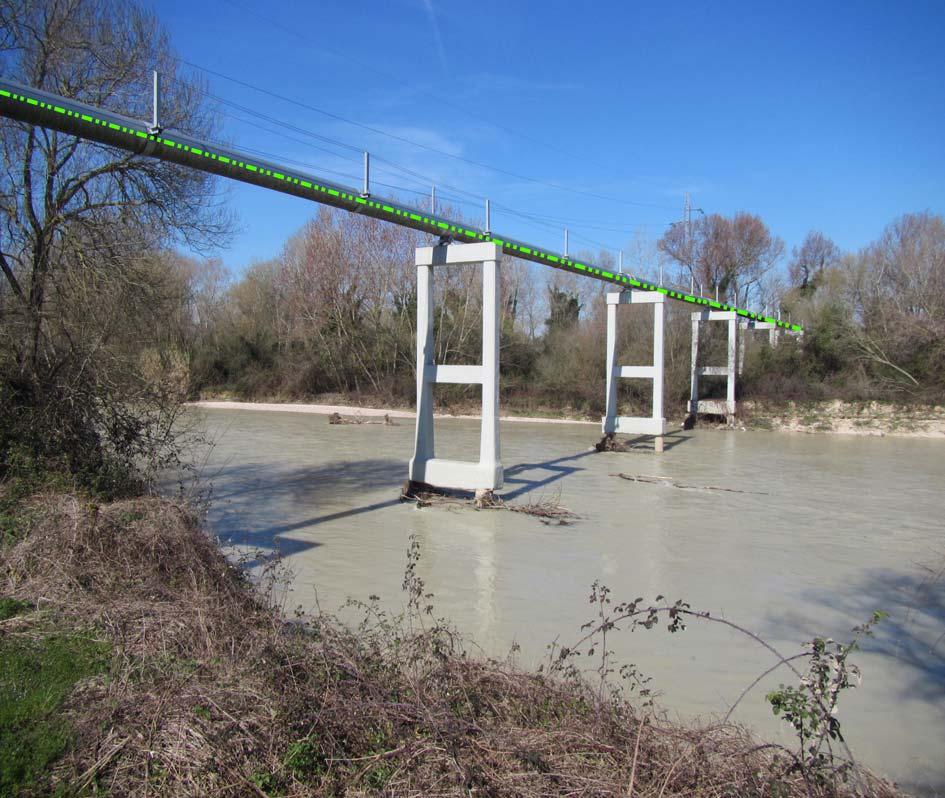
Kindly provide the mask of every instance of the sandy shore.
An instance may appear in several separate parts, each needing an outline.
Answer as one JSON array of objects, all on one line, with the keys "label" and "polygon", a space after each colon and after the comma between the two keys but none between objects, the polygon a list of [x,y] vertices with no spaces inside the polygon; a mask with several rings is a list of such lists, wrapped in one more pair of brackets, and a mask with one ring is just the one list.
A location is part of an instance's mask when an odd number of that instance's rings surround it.
[{"label": "sandy shore", "polygon": [[[304,413],[322,415],[329,415],[336,413],[348,417],[381,418],[388,416],[393,419],[415,419],[414,411],[380,409],[353,406],[299,403],[276,403],[204,400],[187,403],[191,406],[201,407],[209,409],[256,410],[262,411]],[[500,420],[511,422],[555,424],[578,424],[599,426],[599,422],[580,420],[557,419],[538,417],[500,416]],[[435,418],[479,420],[479,416],[466,415],[435,414]]]},{"label": "sandy shore", "polygon": [[[801,433],[932,438],[945,438],[945,407],[900,408],[880,403],[861,403],[825,402],[798,406],[792,403],[780,408],[767,408],[747,400],[743,405],[746,412],[738,426],[742,429],[769,430]],[[414,411],[331,404],[258,402],[219,400],[203,400],[188,403],[192,406],[214,409],[302,413],[324,415],[336,413],[349,418],[370,418],[415,419]],[[519,423],[576,424],[599,427],[599,422],[594,421],[522,416],[500,416],[502,421]],[[436,414],[436,418],[479,420],[477,415]]]}]

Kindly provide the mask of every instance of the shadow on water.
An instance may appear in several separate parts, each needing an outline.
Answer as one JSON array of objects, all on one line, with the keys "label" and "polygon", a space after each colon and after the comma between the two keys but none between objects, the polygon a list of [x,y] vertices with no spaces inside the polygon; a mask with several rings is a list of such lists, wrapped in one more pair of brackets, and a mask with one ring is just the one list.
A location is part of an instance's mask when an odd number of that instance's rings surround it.
[{"label": "shadow on water", "polygon": [[[941,573],[917,568],[913,570],[872,569],[857,581],[844,584],[841,590],[822,590],[813,592],[807,599],[858,623],[867,620],[876,609],[889,614],[876,628],[874,636],[860,641],[863,653],[881,657],[895,669],[888,686],[904,701],[918,701],[935,706],[940,711],[945,712],[945,580]],[[945,762],[938,766],[918,769],[912,778],[901,779],[901,786],[919,796],[945,796]],[[770,619],[776,628],[810,626],[810,618],[795,617],[782,613]],[[850,638],[847,629],[842,629],[834,636],[844,641]]]},{"label": "shadow on water", "polygon": [[[505,469],[504,483],[521,486],[502,494],[503,499],[513,499],[547,486],[583,469],[567,464],[597,452],[593,450],[587,450],[577,454],[565,456],[551,460],[537,463],[520,463]],[[532,471],[547,472],[544,476],[529,479],[522,476]]]},{"label": "shadow on water", "polygon": [[[312,529],[321,524],[338,521],[391,508],[400,504],[399,490],[406,475],[406,464],[401,460],[378,458],[334,463],[291,469],[281,468],[270,463],[257,461],[222,467],[213,478],[211,524],[218,537],[224,542],[260,551],[259,556],[246,564],[249,568],[258,565],[277,555],[287,556],[301,553],[323,545],[317,541],[282,537],[289,533]],[[506,482],[514,488],[502,496],[506,499],[513,499],[548,486],[582,469],[573,462],[595,453],[589,450],[541,462],[516,464],[505,471]],[[357,503],[360,497],[388,489],[391,497],[368,503]],[[293,520],[293,508],[325,510]]]},{"label": "shadow on water", "polygon": [[[861,640],[861,649],[867,653],[883,657],[900,665],[897,689],[901,696],[941,705],[945,710],[945,579],[930,579],[927,573],[888,569],[872,569],[856,582],[844,584],[841,591],[823,590],[813,592],[808,599],[859,623],[868,620],[876,609],[889,614],[875,629],[874,636]],[[771,620],[778,626],[796,625],[791,618],[782,615]],[[837,639],[846,639],[841,632]]]},{"label": "shadow on water", "polygon": [[[369,459],[356,461],[341,461],[323,465],[291,469],[275,467],[270,463],[252,462],[222,468],[215,477],[211,513],[213,531],[225,542],[258,550],[260,555],[245,565],[251,568],[277,556],[291,556],[322,546],[318,541],[280,537],[288,533],[398,505],[399,499],[393,493],[403,480],[405,465],[402,461],[389,459]],[[365,492],[386,488],[392,488],[392,496],[389,500],[353,506],[345,504]],[[324,506],[326,511],[297,521],[287,518],[295,507],[307,508]]]}]

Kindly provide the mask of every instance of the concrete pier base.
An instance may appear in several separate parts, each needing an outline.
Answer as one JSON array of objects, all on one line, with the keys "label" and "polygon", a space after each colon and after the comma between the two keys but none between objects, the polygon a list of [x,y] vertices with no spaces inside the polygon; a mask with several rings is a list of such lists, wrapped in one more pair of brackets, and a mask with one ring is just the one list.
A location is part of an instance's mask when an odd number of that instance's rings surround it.
[{"label": "concrete pier base", "polygon": [[[737,314],[733,311],[720,311],[705,310],[692,313],[691,387],[688,424],[694,424],[699,414],[724,415],[729,425],[734,425],[736,410],[735,390],[737,367]],[[725,321],[728,326],[727,364],[723,366],[698,366],[698,359],[700,332],[700,324],[709,321]],[[699,380],[700,376],[724,376],[726,380],[726,400],[699,400]]]},{"label": "concrete pier base", "polygon": [[[499,268],[502,248],[492,243],[444,244],[433,247],[421,247],[416,250],[417,280],[417,412],[414,455],[409,464],[409,481],[435,487],[475,491],[499,489],[503,483],[503,469],[500,459],[498,382],[499,374]],[[462,264],[481,264],[483,281],[482,360],[481,365],[437,365],[434,360],[433,289],[435,268]],[[433,384],[482,384],[480,455],[478,462],[463,462],[436,458],[433,411]]]},{"label": "concrete pier base", "polygon": [[[648,435],[654,436],[656,452],[663,452],[663,438],[668,430],[663,413],[663,381],[664,295],[656,292],[625,290],[627,291],[607,293],[607,345],[606,414],[602,419],[602,431],[606,439],[617,434]],[[651,365],[639,366],[619,366],[616,361],[617,331],[617,308],[624,304],[653,304],[653,361]],[[617,380],[621,378],[636,378],[652,380],[652,412],[650,417],[631,417],[618,415]]]}]

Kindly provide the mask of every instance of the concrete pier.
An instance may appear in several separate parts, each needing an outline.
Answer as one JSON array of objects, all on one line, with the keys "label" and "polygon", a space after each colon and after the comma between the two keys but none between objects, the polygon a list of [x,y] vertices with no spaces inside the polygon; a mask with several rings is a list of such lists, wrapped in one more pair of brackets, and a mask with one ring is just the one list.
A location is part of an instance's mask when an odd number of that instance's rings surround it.
[{"label": "concrete pier", "polygon": [[[729,424],[734,424],[736,409],[735,391],[737,366],[737,339],[738,317],[735,311],[720,311],[704,310],[692,314],[691,387],[689,408],[690,418],[694,421],[698,414],[705,413],[725,416]],[[703,322],[719,322],[726,322],[728,326],[727,363],[723,366],[698,366],[700,327]],[[726,380],[726,400],[699,400],[699,380],[700,376],[724,376]]]},{"label": "concrete pier", "polygon": [[[657,453],[663,451],[667,428],[663,412],[664,295],[660,293],[628,290],[607,293],[607,343],[606,414],[602,419],[602,430],[605,437],[617,434],[653,435]],[[625,304],[634,305],[653,304],[653,361],[651,365],[631,366],[618,365],[616,359],[617,333],[617,308]],[[652,380],[652,412],[650,417],[631,417],[618,415],[617,380],[622,378],[639,378]]]},{"label": "concrete pier", "polygon": [[[500,488],[503,483],[503,469],[500,458],[499,415],[499,275],[501,248],[492,242],[471,244],[443,244],[433,247],[421,247],[416,250],[417,285],[417,412],[414,455],[409,464],[409,482],[435,487],[477,491],[480,495]],[[435,268],[475,263],[481,266],[483,283],[482,334],[482,360],[480,365],[437,365],[434,359],[434,289]],[[433,385],[438,384],[482,384],[480,454],[478,463],[436,458],[433,410]]]}]

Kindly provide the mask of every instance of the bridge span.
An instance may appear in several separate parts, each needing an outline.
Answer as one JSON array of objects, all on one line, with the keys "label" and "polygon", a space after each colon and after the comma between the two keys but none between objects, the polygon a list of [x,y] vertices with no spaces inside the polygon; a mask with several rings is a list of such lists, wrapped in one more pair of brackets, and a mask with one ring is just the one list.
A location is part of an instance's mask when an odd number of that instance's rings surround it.
[{"label": "bridge span", "polygon": [[[663,303],[669,299],[694,305],[690,415],[716,411],[730,417],[735,413],[735,381],[741,359],[737,354],[737,330],[768,329],[775,344],[778,332],[801,333],[802,327],[725,303],[575,260],[567,252],[559,253],[395,201],[372,194],[366,153],[364,184],[360,190],[330,182],[320,177],[158,126],[156,90],[154,119],[148,123],[0,77],[0,116],[58,131],[148,157],[152,157],[407,227],[439,237],[438,246],[418,248],[417,419],[414,452],[408,471],[412,481],[445,488],[491,491],[503,486],[499,433],[499,356],[498,291],[500,262],[504,254],[611,284],[616,289],[608,294],[606,409],[601,431],[609,437],[619,433],[654,436],[658,452],[668,428],[663,413]],[[483,275],[483,351],[480,365],[437,365],[433,359],[432,296],[435,269],[462,263],[480,264]],[[439,383],[478,383],[483,391],[480,460],[472,464],[435,458],[432,385]],[[616,363],[616,313],[619,305],[653,304],[654,360],[647,365],[623,366]],[[651,381],[653,412],[648,418],[618,416],[616,382],[620,378],[642,378]],[[725,321],[728,326],[728,362],[725,366],[697,367],[700,324],[705,321]],[[727,381],[727,401],[717,405],[698,399],[699,376],[724,376]]]}]

